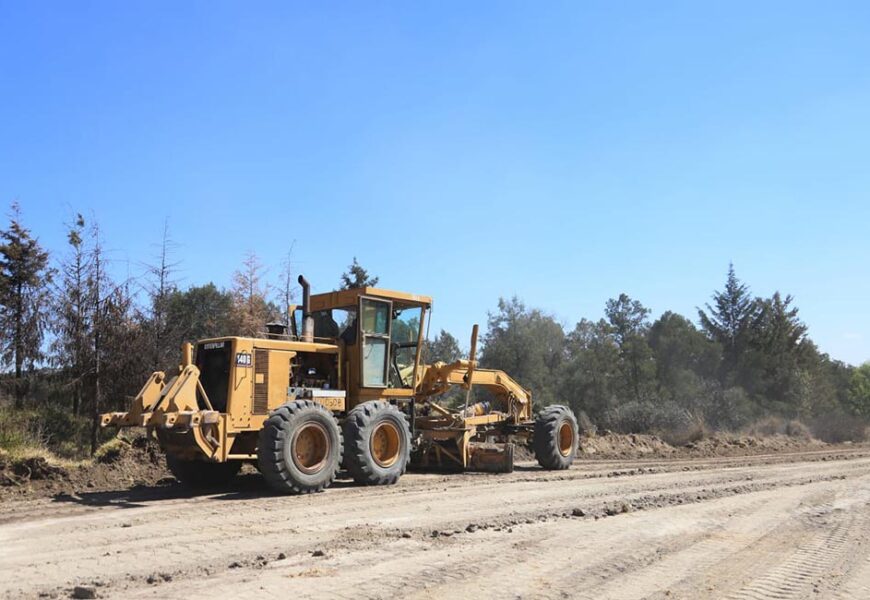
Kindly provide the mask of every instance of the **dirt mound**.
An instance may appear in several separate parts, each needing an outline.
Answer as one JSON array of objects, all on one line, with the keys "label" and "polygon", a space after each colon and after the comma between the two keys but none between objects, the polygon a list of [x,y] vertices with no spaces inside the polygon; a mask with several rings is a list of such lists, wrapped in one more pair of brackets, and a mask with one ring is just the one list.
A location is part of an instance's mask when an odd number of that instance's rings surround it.
[{"label": "dirt mound", "polygon": [[[0,450],[0,498],[20,496],[52,496],[60,494],[74,495],[81,492],[97,492],[125,490],[140,486],[170,485],[176,481],[166,468],[165,461],[157,443],[144,437],[128,439],[118,437],[110,441],[98,450],[93,460],[76,463],[60,461],[43,452],[25,457],[13,457]],[[597,435],[584,435],[581,439],[579,457],[589,459],[682,458],[718,456],[731,456],[789,452],[824,447],[825,443],[801,437],[783,435],[761,436],[716,433],[697,441],[680,446],[671,445],[658,436],[647,434],[619,434],[606,431]],[[515,456],[516,461],[534,460],[533,453],[518,445]]]},{"label": "dirt mound", "polygon": [[37,455],[18,457],[13,457],[4,451],[0,456],[0,486],[8,486],[19,485],[25,482],[48,480],[65,480],[68,476],[68,470],[61,465],[50,462],[45,456]]},{"label": "dirt mound", "polygon": [[581,437],[579,457],[588,458],[667,458],[746,455],[795,451],[826,446],[824,442],[800,436],[774,435],[761,437],[726,433],[716,433],[699,440],[680,446],[672,446],[656,435],[644,434],[620,434],[607,431],[601,434]]},{"label": "dirt mound", "polygon": [[86,461],[79,463],[64,463],[44,454],[37,454],[32,456],[14,457],[4,453],[0,454],[0,496],[31,495],[44,496],[62,493],[73,494],[79,491],[111,491],[142,485],[150,486],[173,480],[166,467],[157,443],[142,437],[129,440],[120,438],[114,439],[98,450],[93,461]]}]

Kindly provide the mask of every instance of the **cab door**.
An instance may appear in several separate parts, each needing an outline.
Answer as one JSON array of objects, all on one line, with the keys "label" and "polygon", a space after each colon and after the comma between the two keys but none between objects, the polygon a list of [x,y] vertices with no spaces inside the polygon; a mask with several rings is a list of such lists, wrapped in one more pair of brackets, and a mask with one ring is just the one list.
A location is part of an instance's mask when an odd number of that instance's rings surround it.
[{"label": "cab door", "polygon": [[386,388],[388,384],[390,349],[392,302],[386,300],[361,296],[359,310],[359,337],[361,341],[360,349],[362,356],[360,378],[362,388]]}]

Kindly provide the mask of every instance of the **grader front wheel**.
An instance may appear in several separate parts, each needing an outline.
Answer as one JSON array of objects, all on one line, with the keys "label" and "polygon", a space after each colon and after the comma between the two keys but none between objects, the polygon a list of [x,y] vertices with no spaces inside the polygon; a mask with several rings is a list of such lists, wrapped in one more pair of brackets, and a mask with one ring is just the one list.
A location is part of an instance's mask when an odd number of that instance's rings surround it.
[{"label": "grader front wheel", "polygon": [[577,420],[571,411],[567,407],[558,405],[552,405],[543,409],[539,414],[534,426],[534,438],[533,445],[536,458],[539,464],[546,469],[555,470],[568,469],[572,463],[578,448],[579,441]]},{"label": "grader front wheel", "polygon": [[359,405],[350,411],[344,424],[344,434],[346,442],[344,464],[350,474],[357,483],[368,485],[383,485],[395,483],[405,471],[410,458],[410,431],[405,415],[395,406],[383,401],[370,401]]}]

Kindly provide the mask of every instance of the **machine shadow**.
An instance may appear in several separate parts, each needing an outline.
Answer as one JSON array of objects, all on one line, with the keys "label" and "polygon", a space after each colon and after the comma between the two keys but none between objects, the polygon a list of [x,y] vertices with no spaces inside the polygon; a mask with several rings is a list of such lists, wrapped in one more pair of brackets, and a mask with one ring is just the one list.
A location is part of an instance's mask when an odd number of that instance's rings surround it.
[{"label": "machine shadow", "polygon": [[[82,492],[74,494],[62,493],[53,496],[52,502],[78,504],[83,506],[125,508],[140,508],[159,502],[202,497],[209,497],[213,500],[246,500],[271,497],[292,499],[294,496],[279,493],[271,489],[259,473],[240,474],[230,483],[218,489],[192,489],[177,483],[150,486],[138,485],[125,489],[108,491]],[[351,479],[341,479],[333,482],[329,489],[338,489],[352,487],[356,485]],[[344,477],[342,472],[338,477]]]}]

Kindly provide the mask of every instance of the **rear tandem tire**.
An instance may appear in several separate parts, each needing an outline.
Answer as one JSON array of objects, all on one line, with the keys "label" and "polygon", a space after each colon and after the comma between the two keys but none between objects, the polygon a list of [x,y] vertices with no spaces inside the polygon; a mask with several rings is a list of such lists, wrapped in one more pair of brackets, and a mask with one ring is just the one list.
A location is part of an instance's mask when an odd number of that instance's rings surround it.
[{"label": "rear tandem tire", "polygon": [[542,410],[535,421],[533,445],[535,455],[538,462],[543,468],[550,470],[561,470],[569,468],[573,461],[579,445],[577,417],[566,407],[559,405],[551,405]]},{"label": "rear tandem tire", "polygon": [[345,467],[356,483],[367,485],[387,485],[396,483],[405,472],[410,459],[411,441],[410,430],[406,416],[396,406],[383,401],[369,401],[357,406],[349,412],[344,422],[344,434],[346,442]]},{"label": "rear tandem tire", "polygon": [[187,460],[167,455],[166,462],[171,473],[182,485],[195,489],[204,489],[223,487],[237,474],[241,467],[241,461],[232,461],[220,463],[197,460]]},{"label": "rear tandem tire", "polygon": [[274,410],[264,424],[259,434],[258,455],[258,466],[267,483],[278,492],[297,494],[319,492],[332,484],[338,471],[343,448],[341,431],[333,414],[321,404],[306,400],[295,400]]}]

